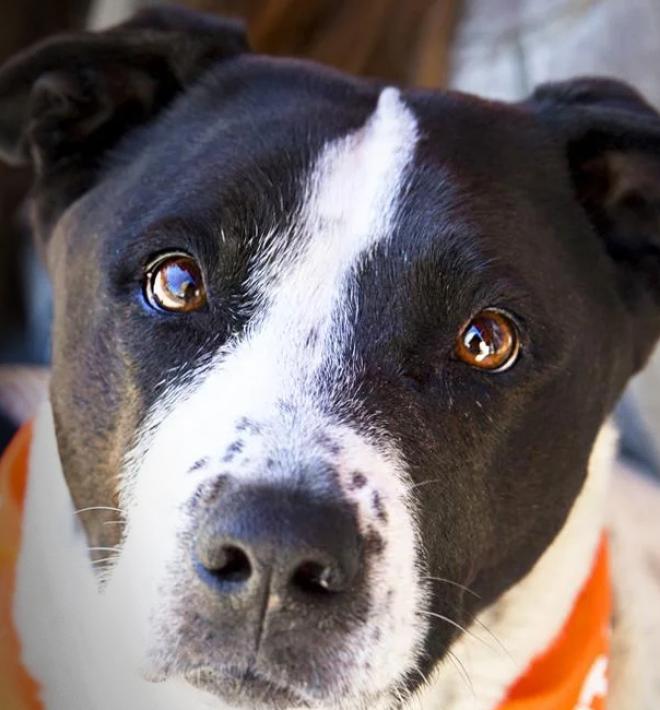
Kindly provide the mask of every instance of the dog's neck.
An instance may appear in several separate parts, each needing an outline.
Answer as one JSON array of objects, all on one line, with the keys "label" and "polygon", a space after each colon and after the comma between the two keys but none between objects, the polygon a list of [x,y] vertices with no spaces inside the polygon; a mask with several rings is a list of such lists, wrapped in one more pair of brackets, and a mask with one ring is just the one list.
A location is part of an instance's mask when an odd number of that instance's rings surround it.
[{"label": "dog's neck", "polygon": [[[122,667],[111,640],[118,621],[105,619],[102,596],[98,593],[82,533],[74,524],[74,513],[59,462],[50,408],[45,408],[35,425],[24,524],[24,536],[17,575],[16,620],[24,650],[24,661],[30,673],[41,685],[48,710],[79,707],[80,698],[88,695],[87,707],[97,710],[110,710],[120,706],[140,707],[176,710],[182,706],[203,710],[219,707],[210,697],[176,683],[156,685],[140,682],[137,669]],[[616,438],[612,425],[606,425],[598,437],[591,458],[587,480],[561,532],[529,574],[481,614],[451,648],[451,653],[411,701],[411,710],[494,710],[511,684],[524,672],[531,660],[546,648],[564,623],[586,578],[604,525],[605,503]]]}]

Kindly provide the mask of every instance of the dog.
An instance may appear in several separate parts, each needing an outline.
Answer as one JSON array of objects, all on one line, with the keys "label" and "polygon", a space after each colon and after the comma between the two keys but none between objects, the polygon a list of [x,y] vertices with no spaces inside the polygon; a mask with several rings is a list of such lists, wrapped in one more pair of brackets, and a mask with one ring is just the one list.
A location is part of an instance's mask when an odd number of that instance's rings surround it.
[{"label": "dog", "polygon": [[[567,633],[580,598],[592,615],[591,589],[606,601],[611,573],[614,600],[592,626],[602,645],[580,675],[574,708],[652,708],[660,697],[657,663],[658,591],[650,578],[652,540],[632,531],[657,494],[652,483],[610,484],[617,446],[610,414],[629,379],[643,366],[660,335],[660,116],[634,89],[613,80],[587,78],[540,86],[526,101],[508,105],[450,92],[408,90],[350,77],[312,63],[253,55],[239,24],[167,6],[148,10],[109,31],[58,36],[16,56],[0,71],[0,149],[5,162],[33,167],[30,223],[52,277],[55,306],[50,401],[34,423],[12,612],[24,664],[48,710],[257,708],[494,710],[501,707],[564,708],[538,699],[516,706],[512,690]],[[578,655],[589,646],[578,633]]]}]

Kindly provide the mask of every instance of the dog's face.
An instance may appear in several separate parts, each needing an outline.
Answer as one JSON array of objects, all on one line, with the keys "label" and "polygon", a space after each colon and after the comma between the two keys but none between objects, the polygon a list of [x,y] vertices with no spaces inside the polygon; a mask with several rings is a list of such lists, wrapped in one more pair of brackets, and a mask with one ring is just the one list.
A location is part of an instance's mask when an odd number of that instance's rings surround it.
[{"label": "dog's face", "polygon": [[[400,696],[440,662],[471,617],[527,573],[558,532],[583,482],[593,439],[628,378],[643,362],[660,330],[657,185],[660,119],[637,95],[618,84],[587,81],[543,89],[525,104],[505,106],[451,94],[400,91],[355,81],[312,66],[249,56],[234,27],[170,10],[151,14],[111,34],[62,40],[18,59],[0,78],[0,91],[20,106],[3,128],[3,150],[13,158],[30,155],[38,171],[33,214],[53,276],[55,299],[53,402],[65,474],[77,507],[118,507],[125,525],[112,525],[96,510],[83,516],[91,546],[115,549],[103,575],[105,595],[132,635],[135,660],[150,678],[182,677],[238,707],[358,706]],[[33,82],[31,99],[16,93]]]}]

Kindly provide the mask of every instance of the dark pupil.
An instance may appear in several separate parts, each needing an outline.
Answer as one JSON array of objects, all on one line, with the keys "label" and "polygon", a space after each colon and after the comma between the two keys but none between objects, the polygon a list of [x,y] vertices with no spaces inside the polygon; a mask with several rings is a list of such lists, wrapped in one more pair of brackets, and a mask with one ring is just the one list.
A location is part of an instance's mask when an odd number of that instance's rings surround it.
[{"label": "dark pupil", "polygon": [[491,321],[479,320],[475,320],[470,326],[465,336],[464,343],[467,348],[475,358],[483,358],[496,352],[501,342],[500,334],[496,325]]},{"label": "dark pupil", "polygon": [[183,301],[186,301],[196,296],[198,288],[196,273],[183,262],[174,262],[166,267],[165,281],[168,291],[175,297]]}]

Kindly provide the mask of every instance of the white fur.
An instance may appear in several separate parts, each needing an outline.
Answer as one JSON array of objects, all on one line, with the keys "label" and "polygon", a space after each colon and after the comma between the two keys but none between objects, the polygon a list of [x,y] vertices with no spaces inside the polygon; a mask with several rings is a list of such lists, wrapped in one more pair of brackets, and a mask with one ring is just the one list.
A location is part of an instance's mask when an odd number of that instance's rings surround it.
[{"label": "white fur", "polygon": [[644,477],[619,462],[608,505],[613,584],[615,596],[614,626],[612,639],[611,692],[608,708],[627,710],[658,710],[660,694],[660,487],[653,479]]},{"label": "white fur", "polygon": [[155,685],[144,680],[135,664],[127,657],[119,628],[126,630],[121,620],[112,615],[100,593],[87,550],[85,536],[77,519],[60,463],[50,405],[44,405],[36,419],[31,445],[20,554],[17,569],[14,611],[14,619],[21,643],[23,664],[40,686],[40,695],[46,710],[181,710],[184,706],[196,710],[218,710],[218,701],[205,694],[174,683],[168,686]]},{"label": "white fur", "polygon": [[[81,658],[98,650],[87,645],[97,632],[94,626],[96,610],[87,605],[96,601],[96,584],[87,553],[84,535],[75,518],[71,500],[61,471],[50,410],[48,406],[40,414],[35,423],[23,524],[21,552],[17,568],[15,615],[17,626],[20,630],[26,666],[42,684],[46,706],[56,708],[75,707],[74,697],[91,698],[97,683],[96,676],[97,664],[91,664],[92,674],[80,674]],[[72,614],[71,602],[73,589],[80,603]]]},{"label": "white fur", "polygon": [[[163,641],[156,627],[168,618],[173,603],[171,573],[188,561],[180,545],[186,530],[195,523],[182,511],[199,486],[224,470],[238,480],[284,483],[302,467],[312,467],[321,459],[332,463],[348,491],[351,473],[359,468],[368,476],[370,485],[352,494],[360,506],[362,531],[376,524],[367,496],[376,488],[388,509],[387,549],[371,575],[373,619],[346,644],[346,686],[355,697],[382,692],[412,664],[426,625],[418,614],[422,591],[412,552],[417,549],[412,511],[408,509],[405,466],[381,432],[360,436],[326,411],[327,367],[340,382],[350,383],[352,363],[343,363],[352,305],[351,296],[354,273],[377,245],[386,245],[417,139],[416,120],[393,88],[382,91],[376,110],[362,128],[325,146],[305,184],[305,205],[292,228],[296,234],[268,235],[265,249],[253,265],[248,285],[259,308],[246,335],[225,347],[184,386],[172,389],[151,413],[124,472],[121,507],[127,511],[127,536],[104,594],[115,615],[127,620],[134,633],[126,653],[138,664],[156,654]],[[342,445],[340,454],[328,454],[317,441],[322,434]],[[239,437],[245,446],[233,461],[223,461],[226,448]],[[259,424],[259,434],[237,433],[237,423],[244,418]],[[186,472],[199,458],[207,458],[209,465],[192,474]],[[277,463],[268,471],[264,463],[268,457]],[[388,609],[385,600],[391,586],[393,595]],[[383,632],[379,641],[373,640],[377,628]],[[286,243],[294,235],[295,249]]]}]

